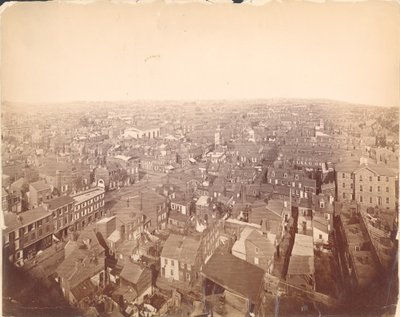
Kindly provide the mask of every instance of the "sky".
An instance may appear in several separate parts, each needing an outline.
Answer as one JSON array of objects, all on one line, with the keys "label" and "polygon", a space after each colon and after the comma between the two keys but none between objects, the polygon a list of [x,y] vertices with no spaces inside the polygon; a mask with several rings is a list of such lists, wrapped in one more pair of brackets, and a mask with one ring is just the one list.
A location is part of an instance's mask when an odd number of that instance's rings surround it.
[{"label": "sky", "polygon": [[57,2],[22,2],[5,9],[1,17],[1,101],[34,103],[84,101],[235,99],[288,98],[324,98],[373,105],[399,106],[400,10],[394,2],[330,3],[325,4],[287,1],[282,3],[269,3],[263,6],[228,4],[167,4],[160,2],[148,4],[133,4],[99,2],[85,5]]}]

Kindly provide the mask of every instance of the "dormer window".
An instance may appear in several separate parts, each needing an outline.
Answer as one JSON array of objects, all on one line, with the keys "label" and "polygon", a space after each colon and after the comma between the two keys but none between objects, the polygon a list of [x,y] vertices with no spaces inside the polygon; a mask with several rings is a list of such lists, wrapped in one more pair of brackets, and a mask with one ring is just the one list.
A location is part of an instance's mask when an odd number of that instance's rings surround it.
[{"label": "dormer window", "polygon": [[284,178],[287,178],[288,176],[288,174],[286,172],[284,175]]},{"label": "dormer window", "polygon": [[295,178],[296,181],[297,179],[298,181],[299,177],[296,173]]},{"label": "dormer window", "polygon": [[320,201],[320,207],[322,210],[325,206],[325,205],[324,201]]}]

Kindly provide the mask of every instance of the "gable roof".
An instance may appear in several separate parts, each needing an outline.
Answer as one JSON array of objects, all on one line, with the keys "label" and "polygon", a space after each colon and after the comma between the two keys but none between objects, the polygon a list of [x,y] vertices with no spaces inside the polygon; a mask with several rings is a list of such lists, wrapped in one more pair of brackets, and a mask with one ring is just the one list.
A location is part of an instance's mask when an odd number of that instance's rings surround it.
[{"label": "gable roof", "polygon": [[228,253],[223,253],[216,251],[209,260],[203,267],[203,271],[202,272],[207,278],[220,285],[229,291],[249,300],[254,303],[257,303],[259,298],[259,294],[265,272],[260,268],[236,257]]},{"label": "gable roof", "polygon": [[50,186],[47,184],[42,180],[35,182],[30,184],[30,186],[32,186],[36,191],[51,190]]},{"label": "gable roof", "polygon": [[133,284],[137,284],[140,278],[140,277],[145,270],[147,268],[143,268],[138,264],[133,262],[133,261],[126,259],[123,268],[120,274],[120,277]]},{"label": "gable roof", "polygon": [[163,257],[171,259],[175,259],[179,261],[187,264],[194,265],[195,261],[200,245],[200,241],[196,240],[190,236],[186,236],[171,234],[170,235],[164,244],[161,255]]}]

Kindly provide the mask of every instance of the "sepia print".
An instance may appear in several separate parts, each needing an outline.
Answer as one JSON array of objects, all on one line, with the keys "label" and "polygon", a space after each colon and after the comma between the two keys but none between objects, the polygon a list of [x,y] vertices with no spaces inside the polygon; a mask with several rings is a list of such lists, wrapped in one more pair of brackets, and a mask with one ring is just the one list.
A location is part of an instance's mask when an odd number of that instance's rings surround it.
[{"label": "sepia print", "polygon": [[365,2],[239,1],[138,1],[117,2],[95,1],[84,2],[70,1],[4,3],[1,9],[1,70],[2,282],[2,316],[111,316],[277,316],[396,316],[398,288],[399,96],[400,11],[396,2],[370,1]]}]

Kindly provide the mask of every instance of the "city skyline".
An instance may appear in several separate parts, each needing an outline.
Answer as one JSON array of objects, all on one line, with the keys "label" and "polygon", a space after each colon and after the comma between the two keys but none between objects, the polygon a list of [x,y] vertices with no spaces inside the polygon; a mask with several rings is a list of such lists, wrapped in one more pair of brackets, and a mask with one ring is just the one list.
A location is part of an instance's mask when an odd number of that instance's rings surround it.
[{"label": "city skyline", "polygon": [[392,106],[399,106],[398,89],[399,84],[398,67],[399,39],[398,11],[394,10],[393,3],[341,3],[320,4],[312,3],[271,3],[261,7],[225,5],[208,6],[200,4],[168,5],[156,3],[139,5],[95,3],[86,5],[53,3],[17,4],[5,10],[2,16],[2,102],[59,103],[79,101],[192,100],[219,100],[283,98],[287,99],[302,98],[343,100],[350,103]]}]

